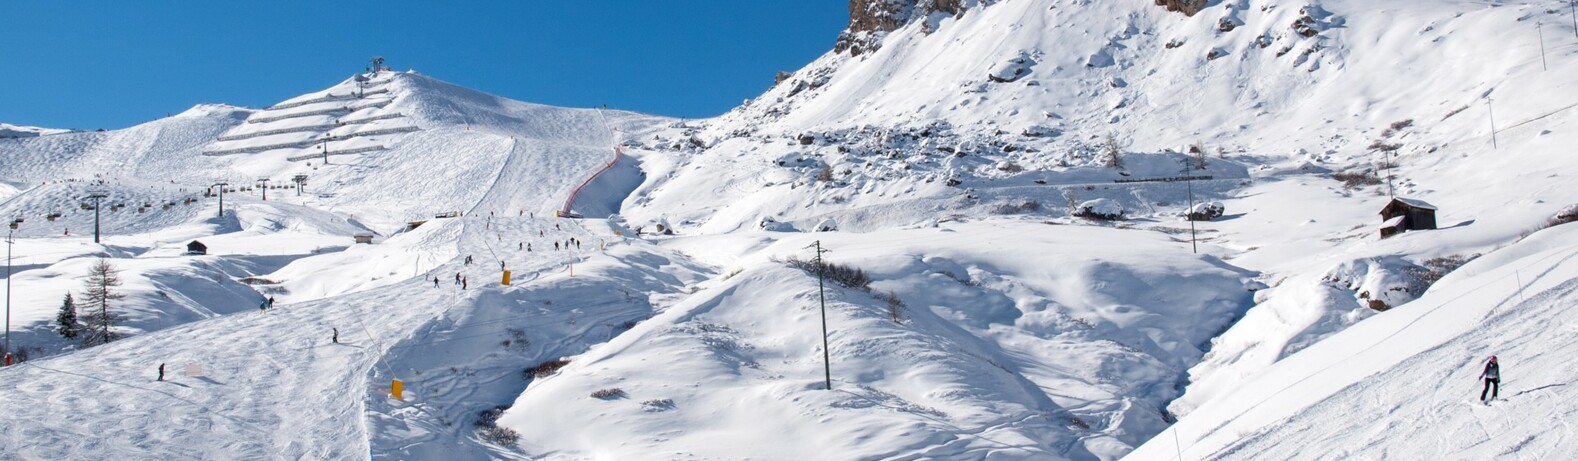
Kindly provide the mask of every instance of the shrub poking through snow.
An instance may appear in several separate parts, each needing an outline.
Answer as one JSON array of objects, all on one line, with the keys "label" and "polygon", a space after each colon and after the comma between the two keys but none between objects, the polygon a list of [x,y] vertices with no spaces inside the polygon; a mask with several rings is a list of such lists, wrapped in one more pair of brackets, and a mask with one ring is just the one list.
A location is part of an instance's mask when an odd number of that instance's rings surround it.
[{"label": "shrub poking through snow", "polygon": [[1574,222],[1578,222],[1578,204],[1566,206],[1560,211],[1550,220],[1549,225],[1554,226]]},{"label": "shrub poking through snow", "polygon": [[672,399],[652,399],[642,402],[643,409],[648,412],[657,412],[666,411],[674,408],[675,405]]},{"label": "shrub poking through snow", "polygon": [[543,362],[536,366],[526,370],[526,374],[528,378],[540,378],[549,376],[555,373],[560,369],[567,365],[571,362],[566,359],[556,359]]},{"label": "shrub poking through snow", "polygon": [[1454,255],[1431,258],[1424,261],[1417,267],[1409,268],[1406,272],[1414,278],[1417,285],[1418,292],[1422,293],[1447,274],[1480,256],[1478,253],[1466,256]]},{"label": "shrub poking through snow", "polygon": [[1382,184],[1380,178],[1367,173],[1351,171],[1345,171],[1332,174],[1332,179],[1342,182],[1346,189],[1355,189],[1359,187]]},{"label": "shrub poking through snow", "polygon": [[590,394],[591,397],[604,400],[610,400],[625,398],[627,395],[621,388],[608,388],[595,391]]},{"label": "shrub poking through snow", "polygon": [[486,441],[501,445],[514,445],[519,439],[519,434],[511,429],[497,426],[497,420],[509,406],[498,406],[479,413],[478,417],[474,424],[478,429],[478,435]]},{"label": "shrub poking through snow", "polygon": [[1123,219],[1124,211],[1120,205],[1115,201],[1108,199],[1102,198],[1084,202],[1077,206],[1071,214],[1074,216],[1094,220],[1119,220]]},{"label": "shrub poking through snow", "polygon": [[[847,288],[869,291],[869,285],[872,280],[861,269],[850,266],[845,266],[823,261],[820,269],[825,278]],[[803,270],[812,275],[816,275],[818,271],[817,263],[792,257],[785,261],[791,267]]]},{"label": "shrub poking through snow", "polygon": [[890,320],[896,323],[903,323],[905,318],[905,312],[906,304],[892,291],[888,291],[890,292],[877,294],[876,297],[884,302]]}]

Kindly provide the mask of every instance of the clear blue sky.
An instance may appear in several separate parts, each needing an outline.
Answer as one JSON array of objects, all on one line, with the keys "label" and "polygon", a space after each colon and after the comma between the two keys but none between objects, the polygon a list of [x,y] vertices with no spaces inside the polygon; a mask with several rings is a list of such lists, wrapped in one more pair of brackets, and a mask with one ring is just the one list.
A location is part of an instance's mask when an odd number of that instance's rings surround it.
[{"label": "clear blue sky", "polygon": [[412,69],[436,78],[510,98],[553,105],[588,107],[600,105],[671,116],[704,117],[720,114],[770,87],[776,70],[796,70],[828,50],[848,19],[848,0],[761,0],[407,1],[20,1],[0,5],[0,122],[56,128],[124,128],[207,102],[264,107],[289,97],[325,88],[364,68],[369,57],[380,54],[396,70]]}]

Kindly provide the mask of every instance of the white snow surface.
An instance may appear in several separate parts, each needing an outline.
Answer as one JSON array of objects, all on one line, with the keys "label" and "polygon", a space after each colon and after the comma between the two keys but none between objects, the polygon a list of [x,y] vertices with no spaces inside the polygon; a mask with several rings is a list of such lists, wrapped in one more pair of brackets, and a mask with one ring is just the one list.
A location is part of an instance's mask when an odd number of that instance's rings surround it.
[{"label": "white snow surface", "polygon": [[[1574,412],[1563,306],[1572,304],[1574,228],[1551,219],[1576,205],[1578,99],[1572,98],[1578,41],[1556,6],[1451,0],[1254,2],[1217,0],[1190,17],[1142,1],[986,0],[961,2],[960,14],[910,15],[861,55],[830,52],[737,109],[715,119],[681,120],[622,111],[550,107],[499,98],[412,72],[365,73],[259,110],[212,104],[119,131],[65,132],[0,126],[21,135],[0,137],[0,217],[17,223],[9,285],[12,348],[29,359],[0,371],[0,457],[22,459],[1125,459],[1559,458],[1578,450],[1564,423]],[[86,268],[102,257],[121,269],[119,341],[88,349],[51,331],[64,293],[80,295]],[[1380,210],[1392,195],[1435,205],[1437,227],[1379,240]],[[817,277],[799,268],[820,243],[829,261],[870,277],[865,289],[827,282],[825,352]],[[1475,374],[1491,353],[1503,362],[1502,400],[1479,406]],[[1083,203],[1124,212],[1121,220],[1087,220],[1072,215]],[[1188,207],[1221,203],[1226,216],[1186,223]],[[933,12],[915,1],[882,0],[878,6]],[[208,255],[184,254],[192,240],[207,244]],[[830,359],[832,390],[824,389],[823,353]],[[91,194],[105,194],[97,211],[83,204]],[[554,218],[565,206],[585,219]]]}]

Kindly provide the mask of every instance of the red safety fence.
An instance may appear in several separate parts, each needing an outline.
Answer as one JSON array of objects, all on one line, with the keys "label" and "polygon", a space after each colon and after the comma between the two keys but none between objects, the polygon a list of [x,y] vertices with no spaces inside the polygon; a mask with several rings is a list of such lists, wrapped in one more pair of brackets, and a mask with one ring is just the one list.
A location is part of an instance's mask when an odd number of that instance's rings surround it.
[{"label": "red safety fence", "polygon": [[591,183],[596,178],[616,165],[622,154],[622,146],[614,146],[612,158],[598,170],[589,176],[574,188],[563,205],[562,209],[556,214],[560,217],[567,217],[572,216],[571,207],[575,201],[582,189]]}]

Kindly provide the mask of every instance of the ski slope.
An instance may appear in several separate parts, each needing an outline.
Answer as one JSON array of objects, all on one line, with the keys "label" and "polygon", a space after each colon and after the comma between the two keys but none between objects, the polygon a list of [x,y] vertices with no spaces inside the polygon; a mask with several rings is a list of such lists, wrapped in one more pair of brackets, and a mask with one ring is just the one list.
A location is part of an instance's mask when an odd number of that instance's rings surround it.
[{"label": "ski slope", "polygon": [[[550,107],[501,98],[412,72],[367,72],[261,109],[207,105],[128,129],[0,138],[0,217],[26,219],[18,228],[12,338],[34,356],[0,375],[0,454],[8,458],[747,459],[1111,459],[1558,458],[1571,451],[1563,305],[1572,304],[1572,226],[1545,227],[1573,202],[1578,99],[1570,99],[1578,41],[1555,5],[1486,3],[1465,0],[1216,2],[1190,17],[1141,1],[1015,0],[958,2],[956,13],[935,2],[855,0],[851,10],[894,8],[894,30],[869,33],[872,47],[828,53],[734,110],[713,119],[681,120],[622,111]],[[85,350],[50,331],[56,309],[97,257],[123,268],[123,341]],[[862,269],[872,280],[866,289],[828,284],[826,346],[815,277],[789,263],[820,242],[832,262]],[[1379,211],[1393,195],[1433,203],[1439,228],[1378,239]],[[1505,399],[1484,407],[1471,400],[1483,358],[1502,357]],[[1224,205],[1224,217],[1186,222],[1184,211],[1205,201]],[[99,245],[83,197],[105,192]],[[1079,208],[1099,206],[1121,212],[1114,221],[1077,216]],[[183,254],[191,240],[208,244],[209,255]],[[823,389],[823,355],[830,358],[833,390]],[[535,375],[525,371],[559,359],[564,367]],[[388,397],[391,380],[405,383],[403,399]],[[227,181],[223,213],[211,191]],[[153,381],[158,363],[168,364],[168,382]],[[564,206],[588,219],[553,218]],[[265,314],[256,305],[270,296],[280,303]]]},{"label": "ski slope", "polygon": [[[1166,459],[1181,453],[1187,459],[1308,459],[1412,457],[1549,459],[1567,456],[1577,443],[1566,421],[1578,410],[1570,384],[1578,378],[1567,365],[1577,345],[1568,322],[1578,280],[1578,249],[1573,243],[1578,228],[1567,224],[1539,232],[1521,242],[1466,266],[1441,283],[1451,285],[1371,320],[1356,325],[1283,360],[1232,393],[1213,400],[1129,456],[1133,459]],[[1499,399],[1487,406],[1479,404],[1480,372],[1489,355],[1496,355],[1504,365]]]}]

